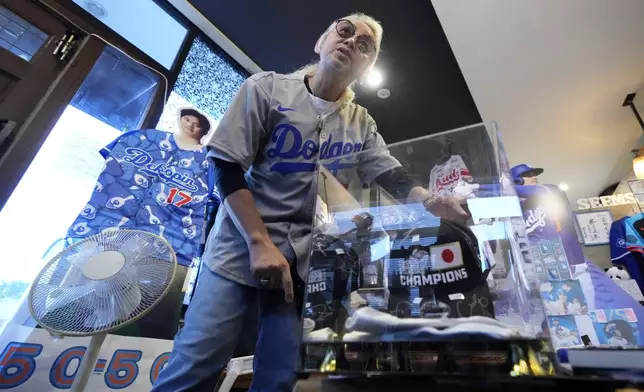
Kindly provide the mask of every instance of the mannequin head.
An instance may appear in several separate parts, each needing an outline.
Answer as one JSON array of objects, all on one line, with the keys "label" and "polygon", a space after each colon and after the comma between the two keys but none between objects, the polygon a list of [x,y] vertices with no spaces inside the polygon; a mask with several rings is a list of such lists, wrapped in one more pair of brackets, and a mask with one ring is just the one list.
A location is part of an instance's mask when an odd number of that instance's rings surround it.
[{"label": "mannequin head", "polygon": [[538,185],[538,178],[535,176],[529,176],[527,177],[522,177],[524,182],[524,185]]},{"label": "mannequin head", "polygon": [[543,173],[544,170],[540,168],[536,168],[526,164],[520,164],[511,168],[511,175],[514,181],[518,185],[523,185],[527,186],[532,185],[537,185],[538,181],[537,176]]},{"label": "mannequin head", "polygon": [[188,108],[180,110],[180,114],[179,133],[184,137],[192,140],[199,144],[202,138],[207,134],[210,129],[210,123],[206,117],[195,109]]}]

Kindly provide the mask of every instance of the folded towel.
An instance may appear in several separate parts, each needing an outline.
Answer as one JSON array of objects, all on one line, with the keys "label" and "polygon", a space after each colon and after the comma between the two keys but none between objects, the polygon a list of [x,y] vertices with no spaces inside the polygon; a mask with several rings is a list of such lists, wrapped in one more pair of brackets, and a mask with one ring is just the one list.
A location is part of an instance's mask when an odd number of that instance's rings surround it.
[{"label": "folded towel", "polygon": [[343,342],[399,342],[420,341],[443,340],[447,337],[463,336],[467,335],[468,337],[483,336],[495,339],[506,339],[520,336],[517,330],[505,327],[491,325],[487,324],[469,323],[464,323],[444,329],[439,329],[431,327],[421,327],[409,330],[380,334],[369,333],[358,331],[351,332],[344,335]]},{"label": "folded towel", "polygon": [[321,343],[333,341],[338,335],[330,328],[322,328],[324,329],[317,330],[303,335],[302,340],[305,343]]},{"label": "folded towel", "polygon": [[402,319],[369,307],[364,307],[356,310],[350,318],[346,320],[345,327],[348,332],[357,331],[375,334],[379,334],[414,331],[427,327],[434,328],[445,328],[452,327],[463,324],[470,324],[480,326],[490,326],[505,329],[510,329],[506,325],[495,319],[481,316],[476,316],[461,318],[414,318]]}]

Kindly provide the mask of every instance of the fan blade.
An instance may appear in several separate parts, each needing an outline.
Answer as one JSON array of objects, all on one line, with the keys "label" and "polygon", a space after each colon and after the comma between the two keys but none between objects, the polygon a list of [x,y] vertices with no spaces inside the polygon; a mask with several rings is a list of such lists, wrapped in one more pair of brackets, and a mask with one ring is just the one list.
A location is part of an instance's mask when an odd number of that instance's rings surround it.
[{"label": "fan blade", "polygon": [[117,282],[113,282],[114,287],[107,296],[103,295],[93,298],[92,313],[89,317],[85,319],[83,325],[89,328],[98,329],[120,322],[127,320],[137,309],[141,302],[141,292],[137,284],[133,279],[121,278]]},{"label": "fan blade", "polygon": [[37,289],[39,299],[44,298],[45,302],[44,313],[63,307],[67,306],[83,297],[92,293],[94,291],[84,286],[61,287],[56,285],[41,284]]},{"label": "fan blade", "polygon": [[137,279],[142,282],[151,280],[157,282],[166,282],[172,275],[173,269],[171,264],[167,262],[167,265],[159,264],[139,264],[131,267],[132,270]]},{"label": "fan blade", "polygon": [[127,238],[118,248],[118,251],[124,255],[128,263],[134,261],[143,256],[149,252],[150,243],[136,236],[132,236]]},{"label": "fan blade", "polygon": [[[142,231],[130,230],[115,230],[101,232],[63,250],[43,268],[35,280],[30,293],[30,309],[35,320],[42,326],[61,335],[88,334],[110,331],[129,321],[140,317],[158,303],[171,285],[176,266],[176,255],[168,243],[160,237]],[[116,264],[117,255],[120,262]],[[104,264],[115,260],[112,264]]]}]

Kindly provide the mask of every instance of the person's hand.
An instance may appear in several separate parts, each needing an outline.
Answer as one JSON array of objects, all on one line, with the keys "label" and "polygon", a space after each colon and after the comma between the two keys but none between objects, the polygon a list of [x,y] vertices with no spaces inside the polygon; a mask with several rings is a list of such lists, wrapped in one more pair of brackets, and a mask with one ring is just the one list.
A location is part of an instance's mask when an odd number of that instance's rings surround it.
[{"label": "person's hand", "polygon": [[293,284],[289,264],[282,254],[270,240],[256,242],[249,246],[250,258],[250,266],[253,277],[259,281],[262,288],[282,288],[285,293],[285,301],[290,304],[293,300]]},{"label": "person's hand", "polygon": [[463,221],[467,219],[469,215],[463,208],[462,206],[466,201],[464,198],[452,195],[445,196],[432,196],[423,203],[426,210],[436,216],[456,221]]}]

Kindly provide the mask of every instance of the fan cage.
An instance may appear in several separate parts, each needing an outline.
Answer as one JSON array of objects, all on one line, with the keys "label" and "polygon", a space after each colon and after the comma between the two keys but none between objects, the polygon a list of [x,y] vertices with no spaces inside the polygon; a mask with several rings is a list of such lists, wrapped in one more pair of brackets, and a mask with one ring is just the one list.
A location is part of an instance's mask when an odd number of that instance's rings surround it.
[{"label": "fan cage", "polygon": [[[176,275],[177,263],[177,257],[170,244],[162,237],[155,234],[139,230],[109,230],[86,238],[61,251],[41,269],[31,286],[28,297],[28,304],[31,315],[41,327],[55,336],[75,336],[79,337],[111,332],[122,328],[140,319],[150,312],[168,293]],[[161,293],[154,296],[153,300],[149,303],[142,296],[137,307],[124,319],[109,323],[100,328],[94,328],[82,331],[76,330],[55,328],[45,317],[48,313],[46,308],[36,309],[35,302],[46,300],[47,296],[43,299],[43,292],[39,292],[40,283],[46,275],[54,271],[67,255],[78,254],[80,249],[88,244],[103,245],[113,239],[124,236],[134,238],[138,236],[143,239],[147,239],[148,244],[154,244],[156,249],[163,248],[164,252],[157,252],[162,257],[155,259],[165,262],[157,265],[167,265],[171,266],[165,275],[168,277]],[[63,310],[56,318],[77,317],[76,313],[65,315]],[[109,284],[112,280],[109,278],[100,282]],[[118,243],[110,244],[118,247]],[[141,283],[138,279],[135,284]],[[105,248],[104,250],[117,250]],[[88,281],[93,279],[84,278]],[[153,263],[141,265],[152,265]],[[123,269],[128,265],[127,262]],[[47,277],[51,279],[52,275]]]}]

